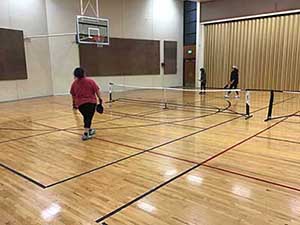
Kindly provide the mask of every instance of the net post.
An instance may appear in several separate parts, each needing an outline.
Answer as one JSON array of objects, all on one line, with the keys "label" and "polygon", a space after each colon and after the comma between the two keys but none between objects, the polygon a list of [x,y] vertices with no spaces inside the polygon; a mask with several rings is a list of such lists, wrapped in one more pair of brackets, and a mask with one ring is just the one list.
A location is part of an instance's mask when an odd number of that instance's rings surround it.
[{"label": "net post", "polygon": [[273,107],[274,99],[274,90],[271,90],[270,95],[269,105],[267,119],[265,119],[265,122],[271,120],[272,118]]},{"label": "net post", "polygon": [[109,101],[111,104],[113,100],[112,97],[112,89],[113,83],[110,82],[109,85]]},{"label": "net post", "polygon": [[251,113],[250,112],[250,91],[248,90],[246,90],[246,96],[245,94],[246,102],[246,118],[245,118],[246,120],[252,117]]}]

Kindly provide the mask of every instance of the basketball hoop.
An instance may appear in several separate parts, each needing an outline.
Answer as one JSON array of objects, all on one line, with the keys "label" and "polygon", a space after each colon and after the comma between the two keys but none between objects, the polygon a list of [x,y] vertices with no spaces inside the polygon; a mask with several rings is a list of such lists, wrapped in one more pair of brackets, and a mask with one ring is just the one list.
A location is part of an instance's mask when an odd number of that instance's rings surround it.
[{"label": "basketball hoop", "polygon": [[103,43],[105,39],[105,37],[100,35],[96,35],[92,37],[92,40],[97,43]]},{"label": "basketball hoop", "polygon": [[102,45],[103,41],[104,43],[105,37],[106,36],[96,35],[92,37],[92,41],[96,43],[97,45],[97,47],[103,47],[103,43]]}]

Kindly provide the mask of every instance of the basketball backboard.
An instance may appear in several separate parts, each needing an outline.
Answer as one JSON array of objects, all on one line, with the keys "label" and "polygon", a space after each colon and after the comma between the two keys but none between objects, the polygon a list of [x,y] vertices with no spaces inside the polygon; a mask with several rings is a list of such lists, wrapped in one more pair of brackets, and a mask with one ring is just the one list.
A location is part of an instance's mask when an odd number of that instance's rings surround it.
[{"label": "basketball backboard", "polygon": [[82,44],[90,44],[105,45],[109,45],[109,21],[110,20],[101,18],[93,17],[81,16],[77,16],[77,43]]}]

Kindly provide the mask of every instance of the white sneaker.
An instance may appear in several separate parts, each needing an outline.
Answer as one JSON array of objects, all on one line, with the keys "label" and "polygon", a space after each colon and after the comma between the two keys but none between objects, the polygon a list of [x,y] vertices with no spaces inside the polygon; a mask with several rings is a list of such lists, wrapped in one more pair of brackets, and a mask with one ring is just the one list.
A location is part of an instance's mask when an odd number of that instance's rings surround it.
[{"label": "white sneaker", "polygon": [[82,136],[82,140],[85,141],[93,138],[92,137],[92,136],[87,133],[84,133]]},{"label": "white sneaker", "polygon": [[92,136],[96,134],[96,130],[94,129],[90,129],[89,131],[89,135]]},{"label": "white sneaker", "polygon": [[229,98],[229,94],[228,96],[227,94],[223,97],[228,98]]},{"label": "white sneaker", "polygon": [[240,98],[240,96],[238,95],[236,95],[235,98]]}]

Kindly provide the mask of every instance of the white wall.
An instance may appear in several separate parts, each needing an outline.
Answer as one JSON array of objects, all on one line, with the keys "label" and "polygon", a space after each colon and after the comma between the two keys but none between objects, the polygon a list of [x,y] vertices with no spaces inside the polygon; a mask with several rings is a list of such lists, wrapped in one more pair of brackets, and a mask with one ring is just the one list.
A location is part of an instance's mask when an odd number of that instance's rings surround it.
[{"label": "white wall", "polygon": [[[51,71],[49,53],[49,48],[48,39],[38,40],[34,42],[25,42],[25,49],[27,62],[28,80],[8,81],[0,81],[0,101],[14,100],[24,98],[50,95],[54,92],[52,90]],[[23,30],[25,35],[31,34],[31,35],[47,33],[47,25],[45,0],[28,0],[24,1],[16,0],[6,0],[4,1],[0,1],[0,27]]]},{"label": "white wall", "polygon": [[[179,0],[100,0],[100,16],[110,19],[110,37],[149,39],[161,40],[161,60],[163,60],[163,49],[162,40],[174,40],[178,41],[178,73],[175,75],[162,75],[163,71],[161,69],[161,74],[145,76],[101,77],[94,78],[100,83],[103,90],[107,90],[108,83],[112,81],[117,83],[153,86],[177,86],[182,85],[182,76],[183,70],[182,61],[183,49],[182,51],[183,39],[183,1]],[[78,47],[74,42],[74,37],[50,38],[50,49],[54,94],[63,94],[68,92],[70,84],[72,80],[72,70],[79,65],[78,51]],[[75,17],[79,14],[80,10],[79,0],[46,0],[47,6],[48,25],[49,33],[75,32]],[[87,15],[94,16],[89,10]]]},{"label": "white wall", "polygon": [[[95,78],[100,84],[103,90],[107,90],[107,84],[111,81],[118,83],[148,86],[182,86],[183,62],[183,0],[100,0],[100,16],[105,17],[110,19],[111,36],[123,38],[153,39],[161,41],[161,62],[163,59],[163,40],[171,40],[178,41],[178,73],[174,75],[163,75],[162,68],[160,74],[145,76],[99,77]],[[70,83],[73,79],[72,72],[75,67],[79,65],[79,56],[78,47],[73,36],[33,39],[25,42],[25,49],[27,62],[28,80],[10,81],[0,81],[0,101],[12,100],[39,96],[43,96],[55,94],[65,94],[69,92]],[[79,0],[2,0],[0,3],[0,27],[4,27],[14,29],[20,29],[24,31],[25,36],[29,36],[42,34],[65,33],[70,33],[75,32],[75,18],[80,12]],[[89,9],[88,15],[94,16]]]}]

